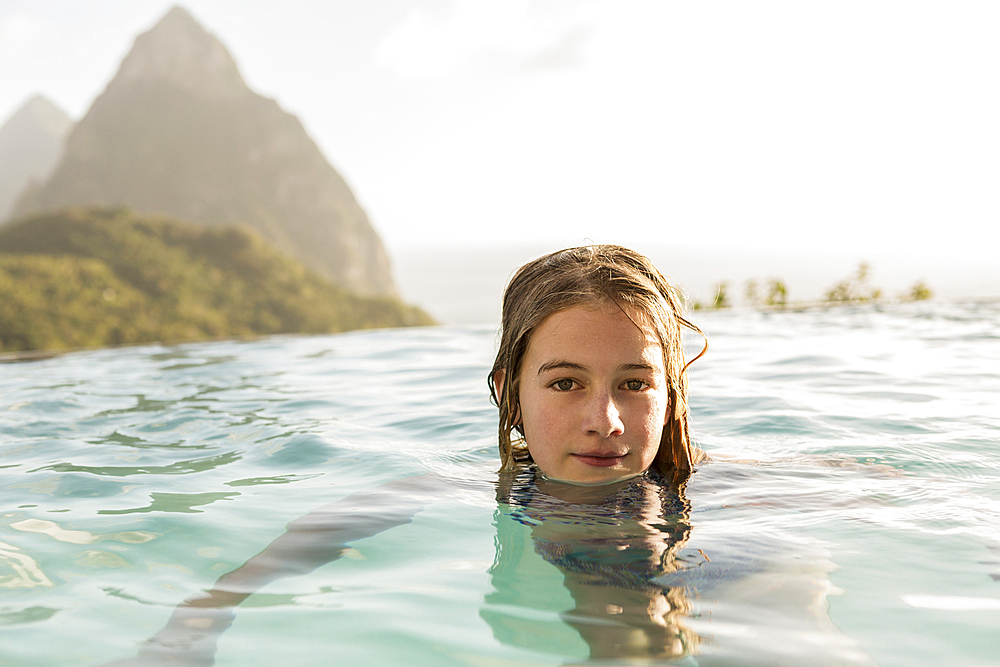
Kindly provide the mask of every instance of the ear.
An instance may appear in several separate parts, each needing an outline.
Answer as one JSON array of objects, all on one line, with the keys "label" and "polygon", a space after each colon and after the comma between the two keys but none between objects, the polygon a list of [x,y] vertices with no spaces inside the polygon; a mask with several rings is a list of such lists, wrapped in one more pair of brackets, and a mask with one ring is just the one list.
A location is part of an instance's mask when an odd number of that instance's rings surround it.
[{"label": "ear", "polygon": [[[504,400],[504,396],[503,391],[506,377],[504,369],[499,369],[492,375],[492,380],[497,398],[498,402]],[[511,424],[516,426],[520,423],[519,404],[515,398],[514,404],[516,412],[511,417]]]}]

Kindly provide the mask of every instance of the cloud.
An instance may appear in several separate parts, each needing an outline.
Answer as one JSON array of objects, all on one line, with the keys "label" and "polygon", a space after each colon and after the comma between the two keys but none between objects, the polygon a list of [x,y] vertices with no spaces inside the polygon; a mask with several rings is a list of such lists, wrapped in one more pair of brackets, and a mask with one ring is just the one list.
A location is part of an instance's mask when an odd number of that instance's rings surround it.
[{"label": "cloud", "polygon": [[576,68],[583,62],[583,52],[591,31],[580,25],[571,13],[533,12],[529,0],[507,0],[503,2],[483,2],[479,0],[456,0],[450,12],[439,16],[417,8],[411,11],[406,21],[388,34],[379,45],[376,57],[379,64],[405,79],[441,78],[482,67],[514,70],[523,68],[533,71]]},{"label": "cloud", "polygon": [[16,14],[0,18],[0,49],[4,54],[23,56],[23,51],[44,36],[45,29],[41,22],[34,18],[25,14]]},{"label": "cloud", "polygon": [[523,66],[524,70],[533,71],[574,70],[582,68],[585,62],[585,55],[586,47],[593,33],[593,28],[589,26],[576,26],[565,33],[563,37],[553,47],[540,51],[525,62]]}]

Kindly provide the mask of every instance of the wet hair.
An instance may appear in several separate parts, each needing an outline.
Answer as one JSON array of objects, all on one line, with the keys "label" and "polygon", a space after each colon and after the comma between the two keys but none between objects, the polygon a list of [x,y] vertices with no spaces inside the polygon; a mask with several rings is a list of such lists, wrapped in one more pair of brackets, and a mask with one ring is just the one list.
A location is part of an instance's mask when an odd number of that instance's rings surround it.
[{"label": "wet hair", "polygon": [[[669,414],[652,467],[662,472],[689,471],[704,455],[690,440],[686,368],[683,351],[681,329],[686,328],[704,336],[700,329],[684,318],[681,295],[646,257],[630,249],[614,245],[591,245],[562,250],[546,255],[524,265],[516,272],[504,292],[499,347],[488,381],[492,400],[499,409],[498,443],[502,470],[513,470],[519,462],[532,461],[525,442],[518,401],[522,365],[532,332],[550,315],[577,306],[616,305],[637,326],[645,325],[656,332],[663,354],[669,401]],[[504,379],[498,388],[496,380],[499,371]],[[705,347],[693,361],[707,351],[707,337]]]}]

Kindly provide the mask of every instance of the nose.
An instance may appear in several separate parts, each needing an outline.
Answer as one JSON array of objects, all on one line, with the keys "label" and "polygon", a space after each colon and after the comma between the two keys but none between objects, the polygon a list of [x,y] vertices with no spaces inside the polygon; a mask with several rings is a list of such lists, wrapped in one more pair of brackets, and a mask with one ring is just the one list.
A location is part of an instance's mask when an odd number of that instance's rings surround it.
[{"label": "nose", "polygon": [[604,438],[623,434],[624,426],[618,409],[612,396],[607,392],[595,392],[591,399],[588,403],[583,425],[585,433],[596,434]]}]

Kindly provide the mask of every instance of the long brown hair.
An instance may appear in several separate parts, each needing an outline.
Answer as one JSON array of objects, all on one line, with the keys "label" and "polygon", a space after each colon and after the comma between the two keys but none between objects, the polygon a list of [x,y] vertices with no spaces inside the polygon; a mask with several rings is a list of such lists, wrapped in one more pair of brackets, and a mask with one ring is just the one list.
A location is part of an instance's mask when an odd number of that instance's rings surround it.
[{"label": "long brown hair", "polygon": [[[530,461],[519,416],[518,400],[521,368],[531,333],[549,315],[575,306],[613,303],[632,319],[637,315],[656,332],[662,348],[671,410],[653,465],[663,472],[675,470],[690,471],[703,454],[690,441],[686,370],[681,335],[682,326],[704,336],[700,329],[684,318],[681,295],[646,257],[630,249],[614,245],[593,245],[566,249],[543,256],[520,267],[504,292],[499,350],[488,380],[492,400],[499,409],[499,450],[502,470],[512,470],[518,461]],[[707,351],[707,337],[705,347],[695,360]]]}]

